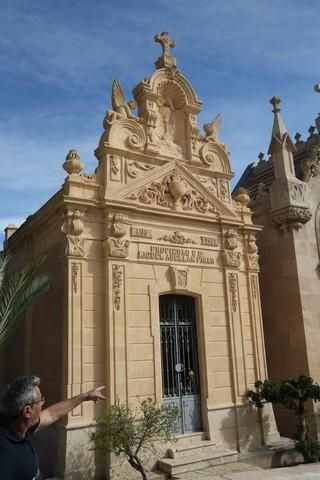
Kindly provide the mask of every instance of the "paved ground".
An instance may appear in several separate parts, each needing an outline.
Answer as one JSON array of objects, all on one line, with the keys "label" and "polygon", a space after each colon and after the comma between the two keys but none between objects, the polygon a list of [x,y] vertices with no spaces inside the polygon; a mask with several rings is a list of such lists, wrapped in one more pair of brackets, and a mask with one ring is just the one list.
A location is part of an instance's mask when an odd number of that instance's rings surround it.
[{"label": "paved ground", "polygon": [[[233,471],[217,472],[216,467],[213,474],[213,467],[183,474],[176,479],[187,480],[290,480],[313,480],[317,479],[320,480],[320,463],[316,463],[314,464],[310,464],[264,470],[257,467],[237,464],[234,465]],[[243,471],[235,471],[240,469]]]}]

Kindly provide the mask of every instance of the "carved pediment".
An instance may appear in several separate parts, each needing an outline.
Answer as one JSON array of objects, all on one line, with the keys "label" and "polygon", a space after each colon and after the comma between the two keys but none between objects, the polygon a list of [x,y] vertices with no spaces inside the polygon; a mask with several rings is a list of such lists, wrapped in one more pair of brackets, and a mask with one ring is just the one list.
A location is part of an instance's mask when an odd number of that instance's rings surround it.
[{"label": "carved pediment", "polygon": [[178,162],[169,163],[157,170],[157,176],[152,172],[146,172],[140,182],[136,182],[134,187],[127,188],[120,193],[121,199],[124,200],[147,206],[184,212],[205,214],[210,216],[217,217],[221,215],[234,217],[237,215],[230,209],[213,194],[206,189],[200,181]]}]

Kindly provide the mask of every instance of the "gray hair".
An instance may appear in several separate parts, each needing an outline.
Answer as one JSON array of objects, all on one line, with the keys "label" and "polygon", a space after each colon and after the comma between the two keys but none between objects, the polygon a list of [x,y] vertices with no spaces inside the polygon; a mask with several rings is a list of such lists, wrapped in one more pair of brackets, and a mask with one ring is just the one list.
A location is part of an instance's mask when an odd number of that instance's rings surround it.
[{"label": "gray hair", "polygon": [[4,387],[0,393],[0,415],[9,418],[18,417],[21,413],[25,405],[31,404],[36,401],[36,396],[35,387],[39,386],[40,382],[40,378],[34,375],[30,375],[26,376],[22,376],[18,377]]}]

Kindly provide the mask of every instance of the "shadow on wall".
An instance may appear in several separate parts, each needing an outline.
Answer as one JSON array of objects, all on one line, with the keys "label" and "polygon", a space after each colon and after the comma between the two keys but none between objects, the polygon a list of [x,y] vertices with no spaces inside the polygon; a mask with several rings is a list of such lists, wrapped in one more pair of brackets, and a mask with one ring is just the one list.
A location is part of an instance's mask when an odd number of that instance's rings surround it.
[{"label": "shadow on wall", "polygon": [[258,409],[251,405],[244,405],[237,408],[238,409],[232,408],[225,410],[220,413],[221,417],[220,421],[216,428],[218,428],[217,442],[221,443],[228,448],[242,452],[251,452],[264,445],[265,441],[268,437],[271,431],[271,425],[267,418],[264,423],[264,430],[262,427],[262,413]]},{"label": "shadow on wall", "polygon": [[[77,446],[72,450],[66,446],[66,432],[63,423],[60,422],[42,430],[35,434],[34,439],[34,444],[40,459],[40,468],[43,478],[64,478],[70,480],[106,480],[106,457],[102,452],[94,451],[91,446],[88,430],[83,433],[83,439],[88,439]],[[69,450],[67,460],[66,459],[66,450]]]}]

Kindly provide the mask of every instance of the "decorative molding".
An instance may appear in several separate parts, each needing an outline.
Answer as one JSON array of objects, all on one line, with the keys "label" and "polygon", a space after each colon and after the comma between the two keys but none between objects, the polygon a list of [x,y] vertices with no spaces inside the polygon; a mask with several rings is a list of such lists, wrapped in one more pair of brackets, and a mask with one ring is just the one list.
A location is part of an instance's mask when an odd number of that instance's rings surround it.
[{"label": "decorative molding", "polygon": [[236,313],[238,306],[238,283],[237,274],[233,273],[229,273],[229,288],[231,297],[231,301],[232,311]]},{"label": "decorative molding", "polygon": [[124,267],[120,265],[113,265],[112,268],[112,281],[113,303],[114,307],[116,310],[120,310],[122,293],[123,279],[123,273]]},{"label": "decorative molding", "polygon": [[170,266],[170,271],[172,280],[172,284],[174,289],[187,289],[188,287],[189,275],[189,269],[186,267],[184,267]]},{"label": "decorative molding", "polygon": [[220,180],[219,185],[220,195],[220,199],[224,202],[229,202],[230,198],[229,191],[229,184],[227,180]]},{"label": "decorative molding", "polygon": [[196,244],[196,242],[195,241],[191,239],[186,237],[179,231],[175,231],[174,233],[170,235],[170,234],[165,235],[162,237],[158,238],[158,240],[167,241],[171,243],[178,244]]},{"label": "decorative molding", "polygon": [[217,213],[216,208],[210,205],[207,199],[201,194],[191,187],[175,172],[174,172],[166,176],[160,182],[156,181],[148,186],[145,186],[135,193],[130,194],[127,198],[138,201],[145,204],[154,205],[178,210],[190,211],[194,210],[201,213],[205,213],[210,212]]},{"label": "decorative molding", "polygon": [[273,224],[283,230],[289,231],[293,228],[297,230],[299,229],[312,218],[312,213],[308,207],[289,206],[280,209],[271,211],[270,214],[270,219]]},{"label": "decorative molding", "polygon": [[256,276],[255,276],[251,276],[251,282],[252,294],[255,301],[258,297],[258,293],[257,278]]},{"label": "decorative molding", "polygon": [[140,172],[138,171],[146,171],[154,169],[155,167],[154,165],[146,164],[138,162],[130,161],[129,163],[129,160],[126,164],[126,171],[129,177],[134,178],[136,178]]},{"label": "decorative molding", "polygon": [[72,283],[73,291],[76,295],[78,293],[79,285],[79,274],[80,268],[79,264],[73,263],[72,266]]},{"label": "decorative molding", "polygon": [[116,181],[121,181],[121,157],[115,155],[111,155],[109,156],[110,164],[110,176],[111,180]]},{"label": "decorative molding", "polygon": [[204,186],[210,192],[216,196],[217,196],[217,180],[214,178],[205,177],[201,176],[197,176],[197,178]]}]

